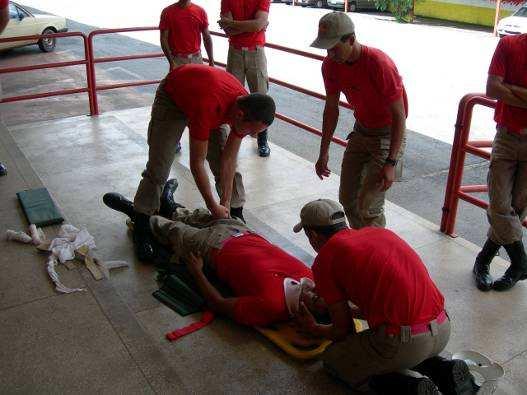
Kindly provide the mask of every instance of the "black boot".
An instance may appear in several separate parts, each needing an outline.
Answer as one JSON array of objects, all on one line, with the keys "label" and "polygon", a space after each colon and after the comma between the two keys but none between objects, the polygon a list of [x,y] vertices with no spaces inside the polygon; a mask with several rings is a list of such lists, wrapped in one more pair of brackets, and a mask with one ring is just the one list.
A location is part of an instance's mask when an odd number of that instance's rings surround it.
[{"label": "black boot", "polygon": [[115,192],[107,193],[103,196],[103,201],[105,205],[114,210],[121,212],[130,217],[132,221],[135,221],[135,214],[132,202],[124,197],[124,196],[120,194]]},{"label": "black boot", "polygon": [[369,381],[368,385],[374,392],[380,395],[391,395],[395,394],[416,395],[440,395],[439,391],[434,383],[427,377],[417,378],[394,372],[382,375],[372,376]]},{"label": "black boot", "polygon": [[230,215],[232,218],[236,218],[239,219],[245,223],[246,222],[243,216],[243,207],[233,208],[231,207],[230,211]]},{"label": "black boot", "polygon": [[489,272],[490,265],[492,260],[498,252],[501,246],[498,244],[494,243],[491,239],[487,239],[482,249],[478,255],[475,262],[473,269],[474,278],[478,289],[482,291],[489,291],[492,287],[493,281],[492,277]]},{"label": "black boot", "polygon": [[527,256],[525,252],[524,246],[521,240],[504,246],[511,260],[511,264],[502,277],[494,282],[493,289],[497,291],[505,291],[510,289],[519,281],[527,278]]},{"label": "black boot", "polygon": [[474,378],[470,372],[466,363],[461,360],[449,360],[439,356],[435,356],[424,361],[416,367],[412,369],[432,379],[443,395],[469,395],[476,394],[479,388],[475,383]]},{"label": "black boot", "polygon": [[161,196],[160,201],[160,206],[159,215],[169,219],[171,219],[174,211],[178,208],[183,206],[179,204],[175,203],[174,198],[173,200],[173,195],[178,186],[177,179],[174,178],[167,181],[164,186]]},{"label": "black boot", "polygon": [[267,139],[268,135],[267,129],[258,134],[257,140],[258,144],[258,153],[260,157],[268,157],[270,154],[270,147],[269,147]]},{"label": "black boot", "polygon": [[7,168],[5,164],[0,162],[0,176],[6,176],[7,174]]},{"label": "black boot", "polygon": [[152,262],[154,257],[154,253],[152,243],[152,237],[150,231],[150,226],[149,222],[150,218],[148,215],[136,212],[135,215],[133,237],[135,248],[136,254],[138,258],[141,262]]}]

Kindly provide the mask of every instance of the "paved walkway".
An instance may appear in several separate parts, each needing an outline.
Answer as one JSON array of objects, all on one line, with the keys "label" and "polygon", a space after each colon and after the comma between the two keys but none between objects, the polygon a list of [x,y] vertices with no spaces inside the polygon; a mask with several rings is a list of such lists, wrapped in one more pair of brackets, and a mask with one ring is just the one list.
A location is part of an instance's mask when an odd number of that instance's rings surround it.
[{"label": "paved walkway", "polygon": [[[107,260],[124,259],[132,263],[130,268],[112,272],[111,279],[95,282],[86,270],[58,268],[66,286],[87,288],[87,292],[65,295],[55,293],[45,271],[45,258],[28,246],[1,241],[0,312],[0,342],[1,348],[0,393],[53,393],[62,392],[95,393],[219,393],[345,393],[347,388],[325,375],[319,362],[301,363],[293,361],[252,330],[219,318],[210,326],[175,343],[169,343],[163,338],[165,333],[197,318],[181,317],[156,301],[150,294],[157,288],[152,267],[139,264],[133,256],[132,243],[122,216],[106,208],[100,199],[106,191],[118,191],[132,198],[146,160],[146,128],[150,108],[105,113],[98,118],[78,117],[16,126],[0,132],[0,156],[10,167],[9,176],[0,178],[1,216],[0,233],[9,228],[20,229],[26,226],[14,192],[44,185],[49,189],[69,222],[79,227],[86,227],[96,239],[99,256]],[[417,250],[446,298],[448,309],[453,321],[453,334],[447,352],[475,349],[505,365],[507,394],[521,393],[520,388],[527,388],[527,319],[527,287],[523,283],[506,293],[481,293],[473,287],[470,270],[478,248],[462,239],[451,239],[439,233],[436,226],[395,205],[387,203],[388,227],[397,232]],[[248,139],[243,144],[239,160],[248,195],[246,220],[257,230],[310,265],[314,255],[305,238],[292,232],[291,227],[297,220],[300,207],[309,200],[320,197],[336,197],[339,180],[337,175],[321,183],[313,172],[311,163],[276,146],[268,159],[256,157],[256,141]],[[188,168],[188,148],[184,140],[183,151],[171,169],[180,182],[175,198],[189,207],[199,205],[201,200]],[[501,262],[494,269],[502,271],[505,263]],[[278,128],[289,128],[287,124],[278,123]],[[45,229],[52,236],[53,229]]]}]

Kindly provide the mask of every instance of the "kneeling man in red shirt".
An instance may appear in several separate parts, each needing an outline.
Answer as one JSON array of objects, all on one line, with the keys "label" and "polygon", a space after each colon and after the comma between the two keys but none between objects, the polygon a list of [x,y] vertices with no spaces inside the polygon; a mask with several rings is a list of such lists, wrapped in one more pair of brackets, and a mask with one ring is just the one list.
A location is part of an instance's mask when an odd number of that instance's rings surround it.
[{"label": "kneeling man in red shirt", "polygon": [[[331,200],[322,199],[307,203],[300,212],[301,222],[294,227],[295,233],[304,230],[314,250],[319,253],[312,267],[316,286],[315,292],[324,299],[328,307],[332,323],[328,325],[318,324],[308,310],[302,304],[297,319],[308,333],[336,340],[321,357],[326,368],[332,373],[352,385],[358,387],[367,382],[377,393],[388,394],[400,393],[411,394],[439,394],[437,387],[444,394],[465,394],[474,393],[472,377],[465,362],[458,360],[446,360],[437,355],[445,348],[450,336],[450,321],[444,309],[444,298],[430,277],[424,264],[410,246],[391,231],[381,228],[366,227],[356,231],[347,227],[343,206]],[[369,329],[359,333],[354,332],[353,318],[365,319],[368,323]],[[418,372],[423,376],[418,378],[398,372],[409,369]]]}]

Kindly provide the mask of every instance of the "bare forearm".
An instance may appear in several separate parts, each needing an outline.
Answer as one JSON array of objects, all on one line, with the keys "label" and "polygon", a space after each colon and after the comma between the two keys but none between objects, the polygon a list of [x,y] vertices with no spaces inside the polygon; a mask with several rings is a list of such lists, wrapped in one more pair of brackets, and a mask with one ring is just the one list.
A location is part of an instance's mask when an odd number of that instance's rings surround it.
[{"label": "bare forearm", "polygon": [[515,96],[524,102],[527,103],[527,90],[526,88],[514,85],[505,84],[506,87],[511,90],[511,91],[514,95]]},{"label": "bare forearm", "polygon": [[321,139],[320,150],[320,154],[323,155],[327,154],[329,151],[329,147],[333,136],[338,122],[339,112],[339,108],[327,108],[327,106],[324,110],[323,119],[323,126],[322,124],[323,135]]},{"label": "bare forearm", "polygon": [[487,85],[487,90],[486,92],[488,96],[504,102],[504,103],[514,107],[527,108],[527,101],[522,100],[521,98],[515,95],[513,91],[507,85],[503,83],[492,83]]},{"label": "bare forearm", "polygon": [[233,28],[225,28],[224,30],[228,37],[238,35],[244,33],[243,31]]},{"label": "bare forearm", "polygon": [[401,148],[402,143],[404,136],[406,126],[405,123],[406,123],[404,114],[398,114],[393,117],[392,121],[391,132],[391,138],[389,155],[388,157],[392,159],[396,159],[398,155]]},{"label": "bare forearm", "polygon": [[208,280],[201,270],[193,275],[197,285],[202,295],[211,309],[216,310],[216,307],[220,304],[223,299],[221,295],[217,290]]},{"label": "bare forearm", "polygon": [[210,186],[209,178],[202,162],[200,163],[191,163],[190,166],[191,172],[195,180],[197,186],[206,204],[209,209],[214,206],[216,202],[213,196]]},{"label": "bare forearm", "polygon": [[162,50],[170,65],[172,65],[173,61],[173,58],[170,47],[169,46],[167,38],[163,36],[163,33],[162,33],[160,41]]},{"label": "bare forearm", "polygon": [[236,161],[231,158],[225,158],[225,160],[223,155],[220,168],[220,188],[222,195],[219,203],[225,207],[230,207],[230,203],[232,194],[233,185],[233,181],[236,165]]},{"label": "bare forearm", "polygon": [[209,64],[212,63],[214,63],[213,46],[212,41],[210,34],[206,34],[208,35],[204,35],[203,39],[204,43],[204,46],[209,60]]},{"label": "bare forearm", "polygon": [[238,21],[236,20],[232,21],[230,28],[234,29],[240,32],[256,32],[260,31],[266,27],[267,23],[267,21],[265,21],[257,19],[252,19],[254,20],[250,20]]}]

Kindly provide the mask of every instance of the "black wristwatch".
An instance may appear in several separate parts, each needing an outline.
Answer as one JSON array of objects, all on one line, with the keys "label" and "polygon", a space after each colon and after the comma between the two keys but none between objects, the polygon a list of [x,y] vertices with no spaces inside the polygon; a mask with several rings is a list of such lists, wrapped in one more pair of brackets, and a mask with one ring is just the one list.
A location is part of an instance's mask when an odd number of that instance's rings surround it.
[{"label": "black wristwatch", "polygon": [[398,161],[395,159],[388,158],[385,160],[385,164],[388,165],[390,165],[394,167],[396,166]]}]

